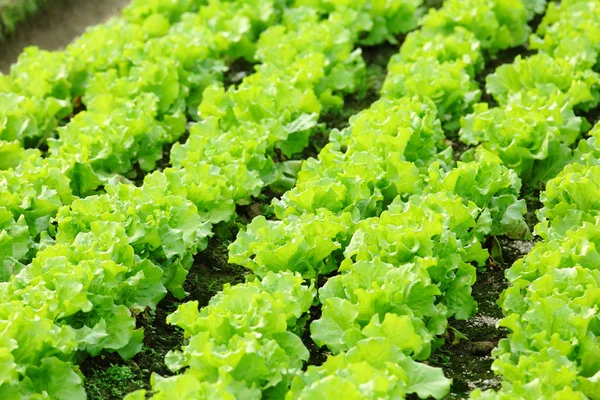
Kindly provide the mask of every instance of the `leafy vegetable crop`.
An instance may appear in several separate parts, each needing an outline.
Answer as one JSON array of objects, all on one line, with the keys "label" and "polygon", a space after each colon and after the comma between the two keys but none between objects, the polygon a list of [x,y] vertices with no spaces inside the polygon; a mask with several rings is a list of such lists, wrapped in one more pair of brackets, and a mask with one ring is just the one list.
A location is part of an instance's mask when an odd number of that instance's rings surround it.
[{"label": "leafy vegetable crop", "polygon": [[[597,104],[598,89],[595,68],[598,48],[587,39],[600,27],[598,2],[564,1],[559,5],[551,4],[538,32],[531,40],[532,46],[541,52],[527,61],[518,59],[511,67],[501,67],[487,80],[501,104],[508,95],[508,104],[516,98],[534,93],[551,93],[563,115],[568,112],[568,119],[545,118],[553,123],[560,121],[560,127],[543,131],[547,148],[534,164],[547,182],[541,197],[544,206],[538,213],[539,223],[534,230],[542,239],[526,257],[517,261],[506,274],[511,286],[501,295],[500,304],[506,316],[499,324],[511,330],[509,337],[501,341],[495,351],[494,371],[504,378],[500,391],[473,392],[472,398],[492,399],[533,398],[593,399],[598,397],[598,317],[596,248],[598,217],[597,209],[598,161],[596,145],[598,125],[592,129],[587,140],[582,139],[575,150],[570,147],[578,137],[576,128],[565,138],[567,124],[575,128],[582,124],[573,115],[573,108],[587,109]],[[530,109],[541,116],[547,112],[547,103]],[[528,74],[535,64],[536,74]]]},{"label": "leafy vegetable crop", "polygon": [[[450,27],[449,4],[424,18],[424,29],[408,35],[406,43],[413,48],[424,47],[428,51],[402,52],[392,60],[383,91],[384,97],[366,110],[352,117],[348,129],[330,132],[330,142],[320,153],[318,159],[309,159],[298,174],[296,186],[273,203],[278,222],[257,217],[230,247],[230,261],[247,267],[260,277],[289,270],[310,279],[337,272],[318,292],[323,315],[311,324],[311,336],[317,345],[326,346],[334,354],[321,366],[312,366],[294,379],[286,398],[327,397],[341,390],[351,398],[404,397],[410,393],[441,398],[448,392],[450,383],[440,371],[414,361],[425,359],[440,343],[436,337],[445,331],[448,317],[467,318],[477,309],[469,290],[475,279],[474,263],[483,263],[489,255],[480,244],[488,234],[528,235],[528,229],[523,220],[524,202],[517,200],[521,183],[516,174],[503,166],[499,157],[483,150],[473,155],[474,160],[454,167],[451,150],[445,143],[441,120],[449,124],[470,108],[480,95],[477,88],[463,94],[465,80],[474,87],[474,74],[482,68],[481,44],[474,35],[462,27],[442,28],[426,21],[447,18]],[[432,100],[428,87],[415,83],[407,90],[407,82],[432,79],[441,84]],[[418,67],[424,59],[450,73],[442,74]],[[448,35],[448,47],[432,45]],[[167,394],[155,383],[156,399]],[[516,15],[525,27],[527,19],[524,11]],[[410,59],[414,52],[420,58]],[[407,76],[404,68],[412,68]]]},{"label": "leafy vegetable crop", "polygon": [[[304,149],[323,109],[342,106],[344,93],[359,91],[364,65],[360,52],[352,49],[362,31],[353,23],[359,19],[366,29],[372,26],[367,5],[339,6],[339,11],[301,6],[287,8],[271,0],[253,3],[213,2],[197,7],[197,15],[184,13],[169,22],[159,11],[134,22],[118,19],[88,32],[64,52],[50,53],[30,49],[1,81],[6,91],[32,101],[53,104],[46,131],[34,130],[31,136],[13,135],[3,142],[3,151],[9,156],[4,174],[16,180],[7,198],[3,220],[2,300],[8,376],[0,385],[3,397],[36,396],[83,398],[81,380],[71,366],[80,353],[94,355],[105,350],[117,351],[126,359],[139,352],[144,332],[135,328],[135,311],[154,306],[169,290],[174,296],[185,297],[182,285],[195,253],[205,248],[213,223],[233,218],[235,203],[244,203],[264,186],[281,181],[283,168],[274,163],[275,149],[289,156]],[[186,116],[203,120],[190,128],[188,143],[174,146],[171,159],[172,167],[148,175],[140,187],[133,185],[123,178],[136,162],[142,170],[152,170],[164,144],[175,141],[186,128]],[[240,57],[259,62],[255,73],[226,90],[214,81],[223,71],[223,60]],[[20,316],[33,314],[48,335],[39,335],[27,354],[17,351],[26,347],[26,329],[18,328]],[[19,145],[48,139],[49,153],[45,158],[38,150],[25,150]],[[416,4],[405,2],[384,17],[416,14]],[[52,129],[74,110],[78,98],[86,108],[57,130],[56,140]],[[116,40],[111,52],[92,53],[107,34]],[[30,69],[39,68],[41,63],[48,64],[34,86],[24,79]],[[3,127],[6,135],[29,124],[31,114]],[[44,299],[62,306],[40,310]],[[383,40],[392,33],[380,32],[368,40]],[[210,16],[211,25],[194,23],[194,18],[205,19]],[[69,387],[54,387],[50,382],[65,380]],[[105,290],[114,292],[110,302],[102,294]],[[280,334],[283,347],[293,345]],[[81,273],[70,275],[64,273],[79,268]],[[207,35],[202,42],[188,38]],[[31,176],[32,165],[41,172]],[[126,31],[132,41],[120,37]],[[273,58],[274,51],[287,56]],[[122,66],[123,56],[131,62]]]},{"label": "leafy vegetable crop", "polygon": [[[575,115],[578,110],[588,110],[598,105],[600,93],[600,75],[592,68],[596,62],[599,48],[589,42],[588,35],[598,29],[598,2],[567,1],[558,6],[554,3],[550,3],[548,11],[536,34],[531,36],[530,42],[531,48],[538,49],[540,53],[524,58],[517,56],[512,64],[500,66],[486,78],[486,88],[499,105],[490,109],[487,103],[476,104],[473,114],[463,117],[459,134],[461,140],[470,145],[478,144],[498,154],[505,164],[516,171],[524,179],[531,182],[532,187],[540,186],[558,174],[572,157],[572,148],[582,132],[589,129],[589,122]],[[586,59],[593,59],[591,65]],[[578,60],[583,56],[586,60]]]},{"label": "leafy vegetable crop", "polygon": [[[569,0],[550,4],[535,34],[528,23],[547,8],[544,0],[446,0],[441,8],[425,10],[421,0],[206,0],[133,0],[121,16],[88,31],[61,52],[26,49],[9,73],[0,77],[0,399],[86,399],[78,364],[86,357],[113,352],[128,360],[141,351],[145,332],[136,319],[145,309],[154,309],[168,293],[180,300],[188,295],[183,287],[197,253],[205,250],[213,233],[235,219],[238,206],[248,205],[267,188],[275,194],[272,217],[256,216],[229,247],[229,262],[249,269],[246,283],[226,286],[201,309],[197,301],[183,302],[166,320],[184,333],[186,343],[168,353],[165,363],[174,376],[151,375],[151,390],[129,393],[127,400],[179,398],[208,399],[361,399],[446,397],[452,383],[441,370],[424,362],[442,346],[451,320],[469,320],[478,310],[471,289],[490,256],[489,236],[531,239],[521,187],[545,187],[534,233],[543,239],[505,274],[511,285],[499,299],[510,335],[497,345],[493,370],[504,378],[502,389],[472,392],[472,398],[597,398],[599,373],[597,245],[600,123],[581,139],[592,123],[582,116],[600,105],[600,80],[597,70],[600,3],[590,0]],[[366,93],[367,67],[362,47],[402,41],[400,48],[390,60],[380,99],[351,117],[345,129],[333,129],[317,157],[300,162],[314,134],[323,130],[322,116],[342,110],[347,97]],[[488,64],[502,52],[528,44],[531,54],[499,66],[479,84]],[[227,71],[242,62],[253,69],[232,82]],[[326,348],[327,360],[314,366],[308,349]],[[458,138],[470,148],[458,158],[452,145]]]}]

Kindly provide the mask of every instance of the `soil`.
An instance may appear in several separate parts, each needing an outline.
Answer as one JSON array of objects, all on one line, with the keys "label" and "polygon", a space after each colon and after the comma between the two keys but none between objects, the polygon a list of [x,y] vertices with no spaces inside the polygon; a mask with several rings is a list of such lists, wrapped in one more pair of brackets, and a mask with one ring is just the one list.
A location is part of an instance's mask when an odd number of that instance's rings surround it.
[{"label": "soil", "polygon": [[[501,293],[509,286],[504,276],[505,272],[514,262],[528,254],[539,238],[528,240],[514,240],[507,237],[499,237],[488,241],[488,247],[495,247],[495,252],[490,248],[490,253],[497,255],[489,259],[485,267],[477,270],[477,280],[472,289],[472,294],[478,305],[478,311],[473,317],[465,321],[450,320],[451,329],[447,332],[446,343],[427,361],[432,365],[443,368],[446,376],[454,380],[448,399],[467,399],[473,389],[499,389],[501,381],[491,370],[493,360],[491,353],[501,339],[508,335],[508,330],[497,327],[498,322],[504,317],[497,303]],[[529,189],[525,188],[522,195],[526,200],[528,211],[525,218],[531,232],[537,223],[536,211],[543,207],[539,200],[539,192],[527,193]]]}]

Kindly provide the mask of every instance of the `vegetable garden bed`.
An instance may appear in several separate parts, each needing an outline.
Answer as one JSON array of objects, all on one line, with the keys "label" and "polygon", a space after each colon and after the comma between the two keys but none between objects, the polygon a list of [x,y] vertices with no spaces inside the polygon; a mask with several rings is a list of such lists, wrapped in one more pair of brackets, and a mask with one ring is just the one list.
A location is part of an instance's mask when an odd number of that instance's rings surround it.
[{"label": "vegetable garden bed", "polygon": [[549,399],[600,398],[599,288],[597,240],[600,180],[598,138],[600,1],[570,0],[547,4],[541,0],[447,0],[443,3],[414,0],[369,1],[310,0],[133,0],[120,17],[90,29],[61,52],[27,48],[8,75],[0,75],[0,333],[0,398],[101,399],[325,399],[414,398]]}]

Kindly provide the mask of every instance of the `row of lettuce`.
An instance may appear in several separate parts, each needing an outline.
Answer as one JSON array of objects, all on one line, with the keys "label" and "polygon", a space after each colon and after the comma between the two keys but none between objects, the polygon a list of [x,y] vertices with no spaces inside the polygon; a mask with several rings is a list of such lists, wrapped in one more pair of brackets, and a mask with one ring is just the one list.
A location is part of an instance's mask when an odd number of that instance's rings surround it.
[{"label": "row of lettuce", "polygon": [[462,141],[470,145],[480,145],[498,155],[506,166],[512,169],[532,187],[539,187],[558,174],[573,156],[573,149],[582,132],[589,130],[589,122],[575,114],[584,113],[597,106],[600,100],[600,74],[594,70],[598,63],[600,28],[600,2],[593,0],[569,0],[550,4],[536,34],[530,36],[529,48],[536,53],[527,57],[518,56],[513,63],[500,66],[486,78],[486,89],[498,105],[491,108],[487,103],[476,104],[473,113],[462,119],[459,135]]},{"label": "row of lettuce", "polygon": [[[194,254],[205,246],[212,223],[231,219],[235,208],[269,184],[285,182],[285,165],[273,162],[279,152],[288,156],[303,149],[323,110],[342,106],[343,93],[359,91],[365,64],[353,47],[356,42],[375,43],[415,26],[419,3],[402,1],[386,6],[369,2],[298,2],[291,9],[280,2],[154,2],[132,3],[122,19],[92,30],[63,53],[27,52],[0,85],[7,107],[3,109],[0,152],[5,188],[0,222],[3,261],[2,301],[3,362],[9,366],[0,383],[0,393],[11,399],[36,394],[59,398],[83,397],[80,381],[70,364],[84,354],[116,349],[126,358],[139,350],[143,332],[135,329],[133,314],[148,306],[152,307],[165,295],[165,287],[183,297],[182,284]],[[422,30],[410,35],[391,65],[382,100],[354,118],[349,129],[334,133],[319,159],[306,162],[296,187],[275,204],[280,223],[257,219],[232,247],[232,261],[248,266],[265,280],[227,289],[199,313],[194,303],[187,304],[170,318],[192,338],[184,351],[171,353],[168,361],[174,370],[189,367],[184,374],[169,379],[153,378],[159,396],[172,395],[172,390],[194,393],[238,397],[283,396],[308,354],[298,337],[288,332],[308,309],[316,293],[288,270],[307,278],[340,270],[319,293],[324,315],[310,327],[314,340],[336,354],[321,367],[312,368],[293,381],[290,399],[344,387],[349,396],[416,393],[423,397],[444,395],[449,383],[440,372],[412,360],[426,358],[445,329],[448,317],[466,318],[476,310],[469,291],[475,276],[471,262],[482,263],[488,257],[480,243],[487,234],[524,235],[523,203],[516,200],[521,183],[515,174],[501,166],[500,159],[525,177],[527,168],[518,169],[499,148],[483,144],[501,158],[483,150],[470,154],[454,169],[441,127],[453,131],[481,96],[472,77],[484,67],[481,48],[490,53],[521,44],[529,35],[526,21],[543,8],[541,2],[468,2],[448,1],[441,10],[426,15]],[[578,70],[559,82],[531,83],[538,93],[526,93],[539,103],[545,92],[557,103],[535,120],[568,120],[557,128],[562,138],[584,129],[571,108],[594,105],[595,73]],[[185,132],[187,119],[203,118],[191,127],[187,144],[173,146],[170,169],[148,175],[141,188],[118,182],[138,163],[143,170],[152,171],[165,143],[172,143]],[[225,63],[240,57],[260,62],[256,73],[229,90],[211,83],[221,78]],[[47,142],[49,156],[22,147]],[[505,90],[506,103],[498,102],[506,110],[513,110],[511,90]],[[75,200],[94,193],[99,186],[107,193]],[[87,110],[73,115],[80,101]],[[555,48],[572,49],[571,41]],[[407,332],[400,340],[391,332]]]},{"label": "row of lettuce", "polygon": [[[408,34],[398,54],[391,60],[381,99],[351,118],[348,129],[330,132],[330,143],[321,150],[318,159],[308,159],[301,168],[295,187],[273,202],[277,221],[257,216],[230,247],[230,262],[247,267],[256,276],[253,282],[226,287],[199,311],[197,302],[184,303],[167,320],[183,330],[188,342],[181,350],[170,351],[165,360],[168,367],[179,374],[171,377],[152,376],[153,399],[175,396],[203,399],[272,398],[301,399],[330,399],[342,396],[349,399],[404,398],[409,395],[442,398],[449,392],[451,382],[440,370],[421,363],[440,345],[450,317],[466,320],[478,308],[470,292],[475,279],[475,265],[484,265],[489,254],[481,245],[488,235],[507,234],[518,238],[530,234],[522,217],[527,207],[518,197],[522,183],[516,173],[503,165],[501,159],[483,147],[455,165],[450,147],[445,141],[444,129],[458,130],[460,118],[468,114],[481,95],[474,76],[483,69],[486,56],[524,43],[529,35],[528,20],[545,8],[541,2],[469,0],[448,0],[440,10],[432,10],[423,18],[421,30]],[[332,353],[322,365],[302,369],[310,354],[300,338],[310,305],[322,305],[320,316],[310,324],[310,338]],[[330,276],[318,291],[303,281]],[[142,400],[150,393],[140,390],[128,396],[127,400]]]},{"label": "row of lettuce", "polygon": [[[531,165],[532,171],[515,169],[529,177],[532,173],[552,177],[541,196],[543,207],[538,213],[539,223],[534,231],[542,238],[527,256],[515,263],[506,273],[511,286],[501,295],[500,304],[506,317],[499,324],[511,330],[508,338],[502,340],[494,352],[495,360],[492,367],[504,380],[500,391],[473,392],[472,399],[598,399],[600,391],[600,334],[598,254],[599,227],[598,212],[600,208],[597,193],[600,187],[600,147],[597,141],[600,134],[600,125],[596,125],[574,149],[581,121],[573,115],[573,108],[586,110],[598,104],[598,76],[596,70],[600,48],[597,39],[600,32],[600,1],[572,1],[551,4],[537,35],[531,38],[531,46],[539,50],[539,54],[517,61],[513,65],[499,68],[488,80],[488,87],[493,88],[499,103],[498,116],[528,96],[534,100],[536,96],[550,98],[555,102],[534,101],[520,121],[528,123],[533,132],[545,132],[546,136],[531,137],[529,144],[517,138],[512,149],[490,140],[483,146],[492,146],[506,162],[519,150],[520,158],[516,165]],[[546,143],[538,148],[534,140],[542,140]],[[562,117],[551,113],[552,109],[561,111]]]},{"label": "row of lettuce", "polygon": [[2,0],[0,3],[0,41],[3,41],[15,33],[18,25],[37,14],[45,7],[47,6],[48,0]]},{"label": "row of lettuce", "polygon": [[[174,142],[185,132],[188,119],[186,105],[195,102],[197,108],[204,87],[221,80],[226,59],[237,59],[231,52],[239,53],[243,48],[252,55],[260,32],[270,23],[280,20],[280,11],[272,0],[252,4],[223,1],[204,6],[170,21],[158,13],[149,13],[144,19],[132,20],[120,18],[90,30],[61,52],[47,52],[32,48],[27,49],[12,68],[10,74],[0,76],[0,131],[1,205],[6,215],[1,225],[5,247],[0,260],[3,280],[34,258],[40,246],[56,235],[50,222],[61,206],[70,206],[77,198],[103,191],[104,184],[124,181],[137,168],[149,172],[155,169],[156,161],[163,157],[163,145]],[[35,147],[47,144],[47,155]],[[227,24],[234,16],[238,17],[236,24]],[[212,26],[200,21],[213,20]],[[128,13],[135,12],[130,5]]]},{"label": "row of lettuce", "polygon": [[[76,364],[86,356],[111,351],[129,359],[141,349],[144,330],[136,328],[136,315],[147,307],[154,308],[168,290],[177,297],[184,297],[183,284],[195,254],[205,248],[214,223],[232,220],[236,204],[247,202],[265,186],[285,181],[286,165],[277,162],[304,149],[324,110],[342,107],[344,94],[363,90],[365,65],[356,43],[379,43],[414,27],[421,12],[419,1],[401,0],[384,5],[368,2],[285,2],[272,0],[199,2],[133,2],[122,18],[92,29],[61,53],[28,49],[8,76],[0,76],[0,91],[5,101],[15,107],[3,109],[0,151],[2,158],[0,212],[1,281],[0,286],[0,361],[0,397],[8,399],[35,398],[70,399],[86,398]],[[172,146],[170,167],[147,175],[140,187],[123,177],[137,164],[149,173],[154,168],[163,144],[175,141],[185,132],[188,119],[201,118],[200,122],[190,124],[187,142]],[[241,57],[256,62],[255,72],[227,89],[219,82],[226,63]],[[276,300],[297,286],[293,279],[284,285],[272,293]],[[47,154],[27,148],[33,143],[49,145]],[[289,319],[302,311],[285,309]],[[312,292],[297,287],[304,297]],[[76,110],[80,101],[85,110]]]},{"label": "row of lettuce", "polygon": [[[174,169],[154,178],[168,179],[175,193],[193,198],[203,218],[214,223],[229,218],[236,203],[259,191],[262,185],[287,181],[286,166],[276,166],[273,160],[281,152],[285,157],[303,149],[322,112],[343,105],[343,93],[364,90],[365,65],[359,51],[353,51],[353,44],[375,25],[378,31],[364,40],[378,42],[413,27],[420,12],[418,0],[397,1],[383,8],[373,8],[370,2],[359,2],[351,7],[342,6],[316,29],[311,29],[334,9],[335,3],[305,9],[303,1],[289,9],[282,1],[256,0],[251,2],[212,1],[202,6],[186,5],[195,12],[183,13],[176,2],[134,3],[126,9],[125,17],[90,30],[62,52],[46,52],[28,48],[8,75],[0,75],[0,169],[1,207],[14,215],[0,224],[12,246],[0,254],[1,276],[6,276],[15,263],[29,263],[41,243],[54,234],[49,223],[61,206],[69,206],[77,198],[110,191],[104,187],[153,171],[163,155],[164,145],[177,141],[187,130],[188,121],[202,117],[202,123],[191,127],[189,145],[175,147],[170,162]],[[226,91],[220,82],[227,64],[241,58],[260,63],[256,72],[237,88]],[[34,149],[47,144],[47,154]],[[396,19],[404,22],[386,30]],[[319,43],[314,39],[320,36],[329,40]],[[277,42],[282,35],[286,42]]]},{"label": "row of lettuce", "polygon": [[[598,308],[600,301],[600,276],[598,272],[598,251],[600,236],[599,204],[597,194],[600,187],[600,166],[596,146],[594,152],[577,153],[579,157],[546,185],[546,190],[542,194],[543,207],[539,212],[540,223],[536,227],[536,233],[542,238],[526,257],[517,261],[506,273],[511,286],[501,295],[500,304],[506,317],[499,324],[511,330],[508,338],[501,340],[494,352],[493,370],[503,378],[502,387],[499,391],[474,391],[472,399],[597,399],[599,395],[600,359],[600,314]],[[592,131],[596,136],[599,131],[598,126]],[[589,141],[596,143],[593,137]]]}]

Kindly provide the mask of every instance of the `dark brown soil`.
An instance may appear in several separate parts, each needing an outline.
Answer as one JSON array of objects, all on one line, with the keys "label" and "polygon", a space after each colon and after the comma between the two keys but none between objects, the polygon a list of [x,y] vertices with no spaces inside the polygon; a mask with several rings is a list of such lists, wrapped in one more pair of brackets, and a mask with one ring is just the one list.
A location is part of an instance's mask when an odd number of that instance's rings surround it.
[{"label": "dark brown soil", "polygon": [[[490,256],[486,267],[477,271],[477,281],[473,287],[473,296],[478,303],[478,310],[475,316],[466,321],[451,321],[445,344],[430,359],[431,364],[443,368],[447,377],[454,379],[449,399],[466,399],[471,391],[477,388],[484,390],[489,389],[496,389],[500,387],[500,379],[490,370],[493,360],[491,353],[501,339],[508,335],[508,330],[495,327],[503,315],[496,301],[509,284],[503,274],[513,263],[527,254],[535,244],[538,238],[529,241],[515,240],[504,237],[500,237],[488,241],[489,247],[495,247],[494,251],[490,250],[490,254],[496,254],[495,258]],[[533,190],[529,195],[526,187],[523,195],[526,199],[528,211],[525,218],[531,232],[537,222],[535,212],[543,206],[539,201],[539,192]]]}]

